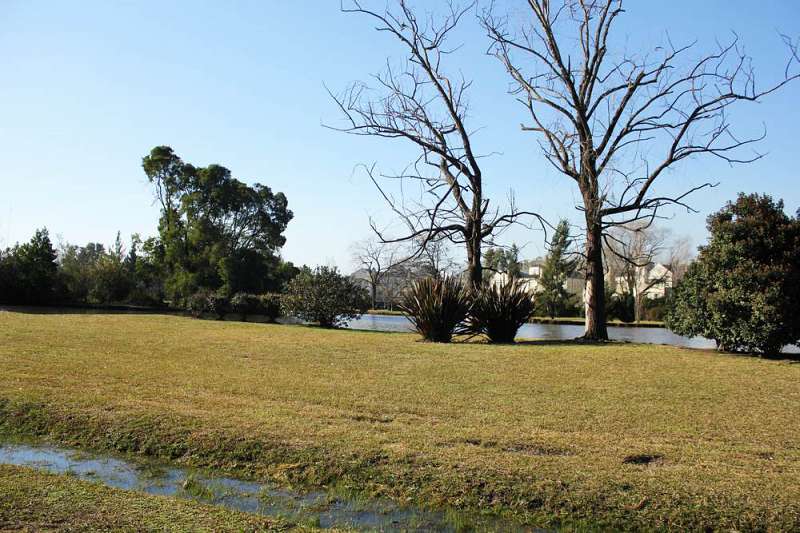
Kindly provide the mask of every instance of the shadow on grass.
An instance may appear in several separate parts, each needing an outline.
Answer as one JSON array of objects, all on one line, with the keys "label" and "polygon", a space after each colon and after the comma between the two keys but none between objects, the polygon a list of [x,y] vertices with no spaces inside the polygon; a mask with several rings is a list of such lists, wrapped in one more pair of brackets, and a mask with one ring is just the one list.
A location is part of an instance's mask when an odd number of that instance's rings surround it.
[{"label": "shadow on grass", "polygon": [[0,305],[0,311],[4,311],[23,314],[142,314],[165,315],[180,315],[184,313],[181,310],[168,308],[160,308],[130,305],[109,305],[71,304],[62,304],[58,305],[36,306]]}]

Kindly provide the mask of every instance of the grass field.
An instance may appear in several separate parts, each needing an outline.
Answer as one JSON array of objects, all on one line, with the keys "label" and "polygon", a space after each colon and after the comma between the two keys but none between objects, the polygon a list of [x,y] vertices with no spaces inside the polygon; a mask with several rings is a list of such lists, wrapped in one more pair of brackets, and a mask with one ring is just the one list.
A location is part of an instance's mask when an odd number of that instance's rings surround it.
[{"label": "grass field", "polygon": [[323,330],[306,327],[206,321],[160,315],[28,314],[0,312],[0,428],[84,447],[145,453],[195,465],[212,466],[243,475],[272,478],[291,485],[335,485],[373,495],[500,513],[528,523],[586,528],[791,530],[800,526],[800,364],[657,346],[609,344],[530,343],[513,346],[473,344],[436,345],[418,342],[415,335]]},{"label": "grass field", "polygon": [[290,527],[283,522],[222,509],[185,500],[147,495],[114,489],[68,476],[44,473],[28,468],[0,465],[0,531],[172,531],[176,532],[191,531],[311,531],[307,529]]}]

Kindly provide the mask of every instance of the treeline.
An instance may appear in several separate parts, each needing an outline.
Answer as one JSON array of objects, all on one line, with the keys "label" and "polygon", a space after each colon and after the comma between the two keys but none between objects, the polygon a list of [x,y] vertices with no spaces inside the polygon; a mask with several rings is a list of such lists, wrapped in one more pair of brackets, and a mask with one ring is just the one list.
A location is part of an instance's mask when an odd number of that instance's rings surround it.
[{"label": "treeline", "polygon": [[293,215],[284,194],[257,183],[251,186],[233,178],[229,169],[219,165],[199,167],[184,162],[168,146],[158,146],[143,159],[143,168],[161,207],[157,236],[143,240],[139,235],[133,235],[127,248],[119,235],[111,247],[94,242],[85,245],[63,244],[56,250],[46,228],[38,230],[29,242],[17,245],[0,252],[0,303],[22,305],[39,305],[69,303],[105,304],[119,303],[153,306],[186,307],[197,302],[196,294],[213,294],[228,298],[236,294],[262,294],[282,291],[300,269],[281,259],[279,251],[285,242],[284,232]]}]

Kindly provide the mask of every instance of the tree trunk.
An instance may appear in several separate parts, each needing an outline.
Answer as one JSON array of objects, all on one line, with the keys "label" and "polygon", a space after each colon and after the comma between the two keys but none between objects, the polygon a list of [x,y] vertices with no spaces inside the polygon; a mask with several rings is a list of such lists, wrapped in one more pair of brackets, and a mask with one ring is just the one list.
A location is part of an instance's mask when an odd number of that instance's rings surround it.
[{"label": "tree trunk", "polygon": [[644,298],[646,297],[637,290],[636,295],[634,299],[634,319],[637,323],[641,321],[644,315]]},{"label": "tree trunk", "polygon": [[585,307],[585,332],[583,338],[587,340],[608,340],[606,319],[605,298],[602,246],[602,229],[599,222],[587,220],[586,262]]},{"label": "tree trunk", "polygon": [[468,278],[471,286],[476,289],[482,285],[482,280],[481,248],[482,240],[480,234],[477,232],[472,232],[474,233],[467,241]]},{"label": "tree trunk", "polygon": [[373,282],[369,285],[371,285],[371,308],[376,310],[377,306],[377,282]]}]

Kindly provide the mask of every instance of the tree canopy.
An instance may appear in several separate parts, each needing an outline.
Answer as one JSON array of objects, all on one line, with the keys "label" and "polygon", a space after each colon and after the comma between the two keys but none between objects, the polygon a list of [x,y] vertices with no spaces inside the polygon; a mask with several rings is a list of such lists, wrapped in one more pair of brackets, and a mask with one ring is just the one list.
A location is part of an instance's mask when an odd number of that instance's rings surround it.
[{"label": "tree canopy", "polygon": [[233,177],[227,168],[214,164],[201,168],[184,162],[167,146],[158,146],[143,159],[143,168],[154,189],[156,198],[162,209],[159,227],[160,242],[165,272],[165,287],[167,296],[173,299],[183,298],[201,288],[220,289],[227,293],[244,292],[260,293],[277,289],[284,282],[291,267],[284,266],[277,253],[285,241],[283,233],[293,216],[285,195],[259,183],[251,186]]}]

